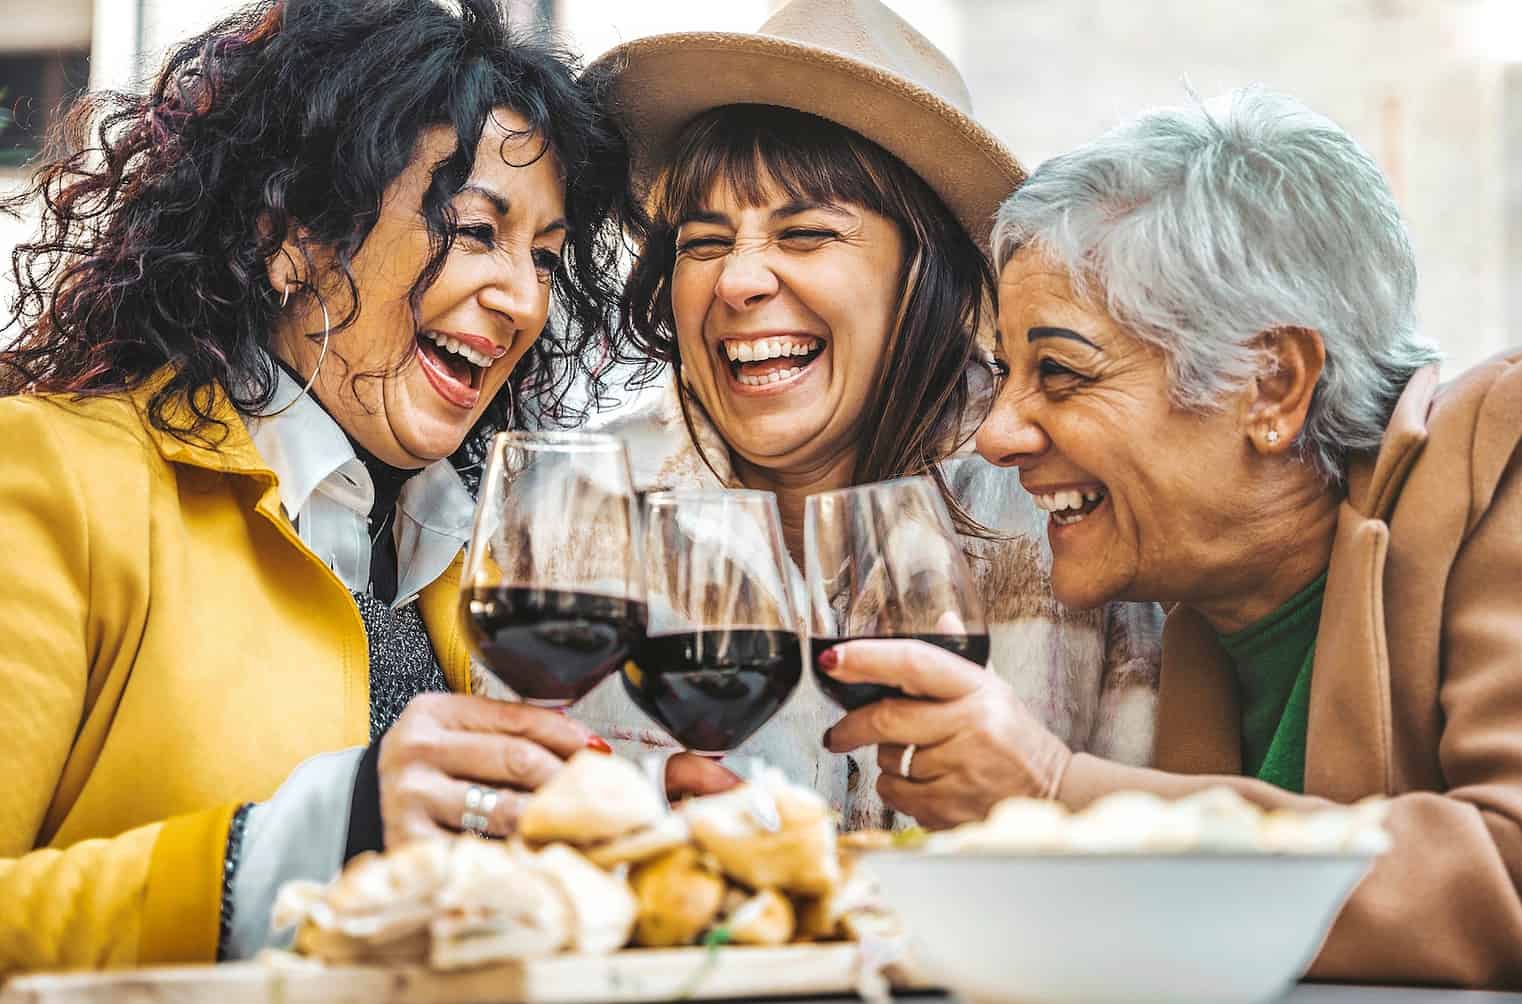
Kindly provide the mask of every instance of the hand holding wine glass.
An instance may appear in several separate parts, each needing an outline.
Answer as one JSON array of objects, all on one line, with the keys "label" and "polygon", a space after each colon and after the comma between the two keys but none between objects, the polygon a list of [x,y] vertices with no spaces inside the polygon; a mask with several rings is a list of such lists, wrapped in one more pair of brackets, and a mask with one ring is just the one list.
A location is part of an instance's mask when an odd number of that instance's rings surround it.
[{"label": "hand holding wine glass", "polygon": [[961,656],[980,666],[988,662],[989,642],[983,610],[957,536],[936,486],[928,478],[915,477],[865,485],[809,496],[805,509],[805,560],[811,659],[819,688],[844,709],[851,710],[884,698],[905,696],[898,688],[881,684],[843,683],[822,670],[821,657],[834,646],[851,639],[915,638]]},{"label": "hand holding wine glass", "polygon": [[[606,745],[581,724],[564,715],[543,708],[456,693],[425,693],[413,699],[381,740],[376,766],[382,848],[465,829],[491,836],[511,834],[530,793],[559,771],[565,760],[585,748],[606,750]],[[472,787],[481,794],[471,797]]]},{"label": "hand holding wine glass", "polygon": [[985,818],[994,805],[1005,797],[1054,798],[1073,751],[1030,712],[1005,680],[940,647],[917,641],[881,639],[856,641],[835,648],[827,674],[851,685],[880,685],[893,680],[914,700],[880,700],[850,712],[825,733],[824,748],[839,755],[874,746],[880,775],[876,787],[886,806],[913,817],[921,826],[936,829]]},{"label": "hand holding wine glass", "polygon": [[519,704],[462,694],[426,694],[415,698],[381,740],[376,765],[382,846],[459,830],[500,837],[512,833],[526,796],[556,772],[567,757],[584,748],[607,750],[607,744],[579,723],[552,711],[576,700],[612,672],[644,625],[634,556],[634,500],[623,446],[615,439],[553,433],[505,433],[494,438],[485,468],[461,589],[460,612],[473,654],[523,699]]}]

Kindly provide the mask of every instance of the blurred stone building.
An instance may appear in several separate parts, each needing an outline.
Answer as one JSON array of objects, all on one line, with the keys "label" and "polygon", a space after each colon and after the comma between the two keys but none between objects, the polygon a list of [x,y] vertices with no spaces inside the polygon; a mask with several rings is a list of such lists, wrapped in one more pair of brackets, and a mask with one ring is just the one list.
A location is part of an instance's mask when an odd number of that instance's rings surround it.
[{"label": "blurred stone building", "polygon": [[[1289,92],[1342,124],[1372,152],[1391,180],[1414,236],[1421,270],[1420,319],[1458,368],[1522,340],[1522,258],[1522,0],[1279,0],[1271,5],[1217,0],[887,0],[950,54],[966,74],[980,115],[1030,168],[1149,106],[1186,100],[1186,86],[1203,96],[1252,82]],[[79,86],[137,87],[171,42],[207,25],[235,3],[230,0],[0,0],[0,86],[18,121],[0,134],[0,184],[14,184],[23,158],[51,113]],[[552,25],[572,47],[592,57],[619,41],[654,32],[697,28],[744,30],[757,26],[778,3],[772,0],[512,0],[513,14],[522,25]],[[6,261],[20,228],[0,219],[0,261]]]}]

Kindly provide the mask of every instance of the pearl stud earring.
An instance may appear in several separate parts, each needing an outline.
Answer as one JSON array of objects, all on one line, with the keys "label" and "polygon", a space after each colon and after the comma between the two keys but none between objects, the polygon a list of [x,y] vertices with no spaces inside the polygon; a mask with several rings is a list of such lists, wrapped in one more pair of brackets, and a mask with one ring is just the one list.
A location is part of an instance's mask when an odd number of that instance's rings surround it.
[{"label": "pearl stud earring", "polygon": [[1275,444],[1279,441],[1280,435],[1279,430],[1270,428],[1266,435],[1267,442],[1271,445]]}]

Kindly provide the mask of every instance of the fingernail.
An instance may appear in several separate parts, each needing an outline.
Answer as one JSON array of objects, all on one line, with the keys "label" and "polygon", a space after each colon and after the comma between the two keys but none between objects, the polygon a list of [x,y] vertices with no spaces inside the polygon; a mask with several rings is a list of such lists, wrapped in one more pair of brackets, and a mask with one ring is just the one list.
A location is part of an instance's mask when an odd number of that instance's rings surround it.
[{"label": "fingernail", "polygon": [[600,736],[593,734],[586,740],[586,747],[597,752],[605,754],[613,754],[613,748]]},{"label": "fingernail", "polygon": [[819,663],[820,667],[826,670],[832,670],[838,666],[840,661],[840,656],[837,648],[833,647],[824,651],[819,657]]}]

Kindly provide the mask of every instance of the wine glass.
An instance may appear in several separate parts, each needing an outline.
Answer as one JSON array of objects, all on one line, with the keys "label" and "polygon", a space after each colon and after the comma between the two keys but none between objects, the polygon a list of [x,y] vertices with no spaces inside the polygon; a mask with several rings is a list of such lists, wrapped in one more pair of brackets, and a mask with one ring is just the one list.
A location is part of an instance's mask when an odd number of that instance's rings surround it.
[{"label": "wine glass", "polygon": [[916,639],[941,647],[982,666],[987,663],[990,647],[983,609],[961,546],[937,487],[927,477],[911,477],[811,495],[805,502],[804,549],[810,656],[816,681],[823,692],[847,711],[883,698],[906,696],[897,688],[879,684],[842,684],[819,667],[820,655],[832,646],[851,639],[886,638]]},{"label": "wine glass", "polygon": [[574,703],[619,667],[644,629],[645,615],[637,551],[637,511],[626,451],[621,441],[611,436],[560,432],[505,432],[494,437],[486,464],[462,580],[460,609],[470,647],[478,659],[526,703],[558,709]]},{"label": "wine glass", "polygon": [[645,595],[649,606],[647,630],[622,672],[623,683],[633,702],[689,751],[716,758],[730,752],[758,730],[780,709],[801,679],[802,651],[775,495],[766,491],[678,491],[653,493],[646,498],[644,528]]}]

